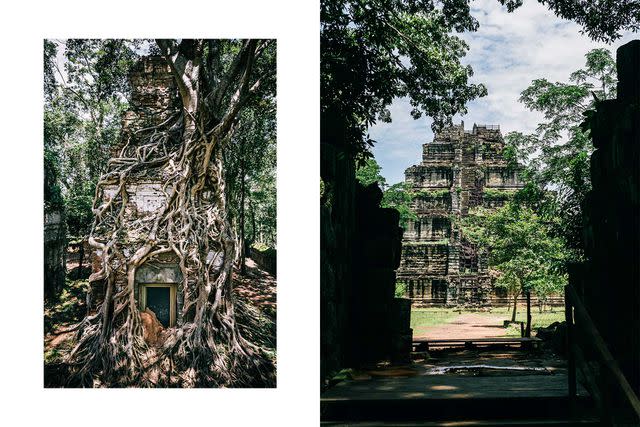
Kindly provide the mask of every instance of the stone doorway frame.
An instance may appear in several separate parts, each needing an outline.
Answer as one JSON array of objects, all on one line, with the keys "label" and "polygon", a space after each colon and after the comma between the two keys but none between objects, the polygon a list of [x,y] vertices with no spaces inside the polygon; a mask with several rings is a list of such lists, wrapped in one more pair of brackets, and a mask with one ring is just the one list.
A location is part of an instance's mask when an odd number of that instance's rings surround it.
[{"label": "stone doorway frame", "polygon": [[147,305],[147,288],[151,287],[164,288],[170,288],[169,296],[170,314],[169,327],[172,327],[176,325],[177,311],[177,283],[138,283],[139,291],[139,302],[140,310],[143,311],[146,309]]}]

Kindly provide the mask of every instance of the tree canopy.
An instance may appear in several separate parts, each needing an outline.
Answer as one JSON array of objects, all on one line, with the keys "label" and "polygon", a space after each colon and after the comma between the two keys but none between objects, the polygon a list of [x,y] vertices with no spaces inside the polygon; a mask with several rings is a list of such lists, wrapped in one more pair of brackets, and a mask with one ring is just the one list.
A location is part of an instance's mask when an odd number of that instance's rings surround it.
[{"label": "tree canopy", "polygon": [[[556,15],[561,18],[574,21],[582,27],[582,32],[587,34],[592,40],[610,42],[620,38],[620,32],[625,30],[637,32],[640,28],[640,0],[594,0],[590,1],[576,0],[537,0],[540,4],[544,5]],[[523,4],[525,0],[498,0],[501,4],[506,5],[509,11],[513,11]]]},{"label": "tree canopy", "polygon": [[[567,252],[562,239],[555,237],[547,223],[529,207],[508,201],[503,207],[494,210],[479,208],[471,211],[468,217],[464,217],[460,221],[465,238],[478,245],[479,250],[488,253],[490,273],[496,278],[495,285],[506,289],[515,299],[521,292],[529,290],[534,292],[539,296],[544,296],[554,292],[559,292],[566,283],[565,264]],[[515,306],[512,320],[515,320]]]},{"label": "tree canopy", "polygon": [[327,137],[331,134],[336,121],[340,121],[344,142],[349,146],[354,157],[370,157],[369,149],[373,142],[367,135],[367,128],[379,120],[390,121],[390,114],[387,108],[394,98],[406,96],[411,100],[413,117],[418,118],[423,114],[433,117],[435,127],[448,123],[454,114],[466,112],[465,105],[468,101],[487,94],[484,85],[468,83],[473,73],[471,67],[460,63],[468,48],[467,44],[450,32],[474,31],[479,23],[469,14],[469,6],[467,0],[445,0],[441,2],[426,0],[407,1],[393,0],[321,0],[321,113],[323,117],[322,132]]},{"label": "tree canopy", "polygon": [[528,184],[525,191],[520,191],[519,199],[539,208],[538,213],[545,213],[547,219],[553,223],[554,232],[564,238],[576,257],[581,257],[582,221],[581,204],[591,187],[589,159],[593,148],[588,132],[581,127],[587,111],[593,108],[596,99],[608,99],[616,96],[617,79],[614,59],[607,49],[595,49],[587,52],[585,67],[570,74],[568,82],[551,82],[544,78],[535,79],[522,93],[520,100],[529,109],[543,113],[544,121],[539,123],[534,133],[528,134],[513,132],[506,136],[506,157],[526,165],[524,176]]}]

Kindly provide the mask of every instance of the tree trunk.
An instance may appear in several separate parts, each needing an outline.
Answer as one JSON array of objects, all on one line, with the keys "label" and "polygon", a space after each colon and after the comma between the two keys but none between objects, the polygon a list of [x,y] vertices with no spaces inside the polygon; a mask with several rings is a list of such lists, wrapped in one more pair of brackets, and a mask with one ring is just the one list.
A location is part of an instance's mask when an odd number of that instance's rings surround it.
[{"label": "tree trunk", "polygon": [[531,299],[530,290],[527,289],[526,293],[527,307],[527,318],[526,331],[525,336],[530,338],[531,334]]},{"label": "tree trunk", "polygon": [[513,309],[511,318],[511,322],[515,322],[516,320],[517,302],[517,298],[518,300],[519,293],[516,293],[513,298]]},{"label": "tree trunk", "polygon": [[240,172],[241,182],[241,191],[240,214],[240,243],[241,247],[240,268],[240,272],[244,277],[246,274],[246,264],[245,233],[245,173],[246,175],[245,166],[245,154],[244,149],[245,147],[244,138],[241,138],[240,144],[242,145],[240,150],[242,158],[241,159],[241,168]]},{"label": "tree trunk", "polygon": [[252,231],[251,232],[251,236],[249,240],[250,244],[254,244],[256,237],[256,222],[255,207],[253,204],[251,197],[249,197],[249,204],[251,220]]}]

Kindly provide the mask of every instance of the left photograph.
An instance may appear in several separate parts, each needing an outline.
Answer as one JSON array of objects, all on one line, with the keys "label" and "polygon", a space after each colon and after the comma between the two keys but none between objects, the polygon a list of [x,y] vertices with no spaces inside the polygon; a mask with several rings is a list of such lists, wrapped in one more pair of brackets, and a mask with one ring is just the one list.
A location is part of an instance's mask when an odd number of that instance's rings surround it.
[{"label": "left photograph", "polygon": [[214,39],[48,39],[44,41],[44,153],[44,386],[48,388],[71,387],[165,387],[181,388],[208,387],[276,388],[276,40]]}]

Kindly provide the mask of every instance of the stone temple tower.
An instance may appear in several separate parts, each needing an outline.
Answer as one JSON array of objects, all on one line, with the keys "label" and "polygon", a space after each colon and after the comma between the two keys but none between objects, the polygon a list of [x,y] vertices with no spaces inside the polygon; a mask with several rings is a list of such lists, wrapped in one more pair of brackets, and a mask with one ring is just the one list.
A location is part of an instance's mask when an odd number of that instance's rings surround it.
[{"label": "stone temple tower", "polygon": [[465,239],[455,224],[455,219],[468,215],[469,209],[477,206],[492,207],[502,206],[523,185],[518,175],[519,167],[509,167],[503,156],[504,143],[499,127],[495,125],[474,125],[472,130],[465,130],[463,122],[438,132],[435,136],[433,142],[424,144],[422,162],[405,170],[405,182],[413,193],[412,208],[418,219],[409,224],[404,234],[401,264],[397,274],[398,282],[406,284],[407,296],[412,299],[414,306],[443,305],[467,305],[482,306],[489,305],[492,288],[486,261],[471,243]]},{"label": "stone temple tower", "polygon": [[[144,150],[145,138],[152,129],[180,112],[180,101],[177,86],[165,60],[159,56],[143,57],[132,69],[129,76],[131,87],[130,108],[124,113],[120,141],[112,148],[110,166],[115,162],[127,161],[127,153]],[[151,309],[165,328],[182,322],[184,294],[183,278],[178,265],[180,261],[171,252],[157,256],[140,266],[135,273],[134,295],[140,310]],[[165,178],[160,171],[155,171],[150,168],[141,168],[128,176],[124,190],[127,199],[124,205],[124,218],[128,221],[141,220],[155,214],[165,202],[166,190],[164,186]],[[89,279],[90,283],[89,310],[95,310],[105,298],[106,284],[104,280],[93,279],[102,268],[102,252],[99,248],[92,253],[92,275]],[[120,249],[125,257],[131,257],[144,237],[140,232],[127,227],[120,239],[122,243]],[[118,175],[114,174],[113,179],[100,190],[102,201],[106,203],[109,199],[122,200],[122,195],[118,191],[119,186]],[[126,272],[123,265],[116,273],[115,292],[121,292],[126,285]],[[178,137],[168,139],[164,146],[165,151],[173,149]],[[108,173],[113,174],[111,168]]]}]

